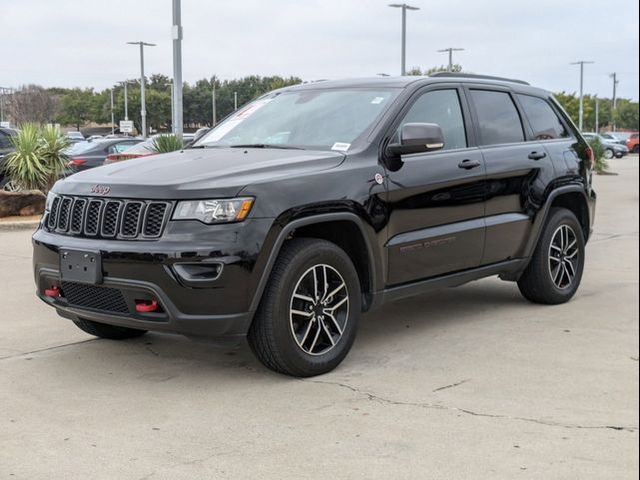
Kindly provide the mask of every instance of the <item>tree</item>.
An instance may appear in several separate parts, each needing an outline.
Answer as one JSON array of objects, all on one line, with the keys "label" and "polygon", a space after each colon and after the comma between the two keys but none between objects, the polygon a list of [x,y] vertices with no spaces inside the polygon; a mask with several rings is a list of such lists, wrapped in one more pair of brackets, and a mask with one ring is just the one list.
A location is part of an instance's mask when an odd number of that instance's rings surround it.
[{"label": "tree", "polygon": [[95,117],[95,113],[93,109],[94,105],[94,94],[93,89],[85,89],[75,88],[68,91],[62,96],[61,101],[62,111],[59,119],[60,123],[67,124],[74,124],[77,130],[88,121]]},{"label": "tree", "polygon": [[[443,72],[447,72],[449,71],[447,66],[442,65],[440,66],[432,67],[423,71],[417,66],[408,71],[406,75],[415,76],[428,76],[434,73]],[[462,72],[462,66],[459,64],[452,64],[452,73],[458,73]]]},{"label": "tree", "polygon": [[58,98],[50,93],[42,87],[37,85],[28,85],[20,88],[13,93],[9,106],[9,115],[17,125],[31,122],[36,123],[51,123],[58,116],[59,108],[59,103]]}]

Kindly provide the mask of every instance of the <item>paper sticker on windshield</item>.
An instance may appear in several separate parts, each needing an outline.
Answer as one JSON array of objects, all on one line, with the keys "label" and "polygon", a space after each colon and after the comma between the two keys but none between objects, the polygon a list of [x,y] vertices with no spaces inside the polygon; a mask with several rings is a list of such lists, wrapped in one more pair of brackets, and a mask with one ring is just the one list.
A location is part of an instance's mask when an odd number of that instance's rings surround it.
[{"label": "paper sticker on windshield", "polygon": [[272,100],[272,98],[263,99],[255,101],[238,111],[228,119],[215,128],[210,134],[203,139],[204,143],[214,142],[218,141],[237,126],[261,108]]},{"label": "paper sticker on windshield", "polygon": [[350,143],[337,142],[335,142],[331,149],[335,151],[347,151],[350,147]]},{"label": "paper sticker on windshield", "polygon": [[375,97],[370,103],[375,105],[380,104],[385,100],[384,97]]}]

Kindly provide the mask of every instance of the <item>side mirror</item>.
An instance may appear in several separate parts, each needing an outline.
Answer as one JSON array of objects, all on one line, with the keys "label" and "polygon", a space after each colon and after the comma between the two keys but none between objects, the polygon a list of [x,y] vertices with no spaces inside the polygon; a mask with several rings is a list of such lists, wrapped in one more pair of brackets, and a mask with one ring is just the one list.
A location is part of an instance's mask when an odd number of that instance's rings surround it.
[{"label": "side mirror", "polygon": [[406,154],[426,152],[438,150],[444,148],[444,139],[441,127],[437,124],[425,123],[407,123],[402,126],[400,133],[400,142],[388,145],[387,150],[391,155],[396,156]]}]

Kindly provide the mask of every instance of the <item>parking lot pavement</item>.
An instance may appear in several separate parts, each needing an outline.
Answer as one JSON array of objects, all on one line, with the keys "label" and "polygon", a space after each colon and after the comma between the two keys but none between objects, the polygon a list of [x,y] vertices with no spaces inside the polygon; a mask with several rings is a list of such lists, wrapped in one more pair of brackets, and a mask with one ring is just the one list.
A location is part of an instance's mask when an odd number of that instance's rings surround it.
[{"label": "parking lot pavement", "polygon": [[525,303],[514,284],[491,279],[391,304],[363,318],[358,338],[347,360],[334,373],[302,381],[269,373],[252,356],[247,346],[223,350],[175,336],[153,334],[123,343],[91,338],[36,300],[33,293],[28,232],[0,232],[0,478],[25,479],[153,479],[244,478],[271,479],[329,478],[398,479],[441,478],[527,478],[638,479],[638,157],[610,161],[618,176],[595,177],[599,198],[595,232],[590,242],[583,284],[576,298],[565,306],[547,307]]}]

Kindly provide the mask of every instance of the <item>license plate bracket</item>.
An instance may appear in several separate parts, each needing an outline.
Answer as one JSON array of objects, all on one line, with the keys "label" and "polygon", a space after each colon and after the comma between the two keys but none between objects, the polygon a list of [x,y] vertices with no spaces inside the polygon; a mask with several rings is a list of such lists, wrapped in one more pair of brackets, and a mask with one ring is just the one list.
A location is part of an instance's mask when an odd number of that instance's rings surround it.
[{"label": "license plate bracket", "polygon": [[61,249],[59,253],[60,257],[60,268],[61,280],[90,284],[99,284],[103,281],[101,256],[99,252],[83,251],[67,249]]}]

